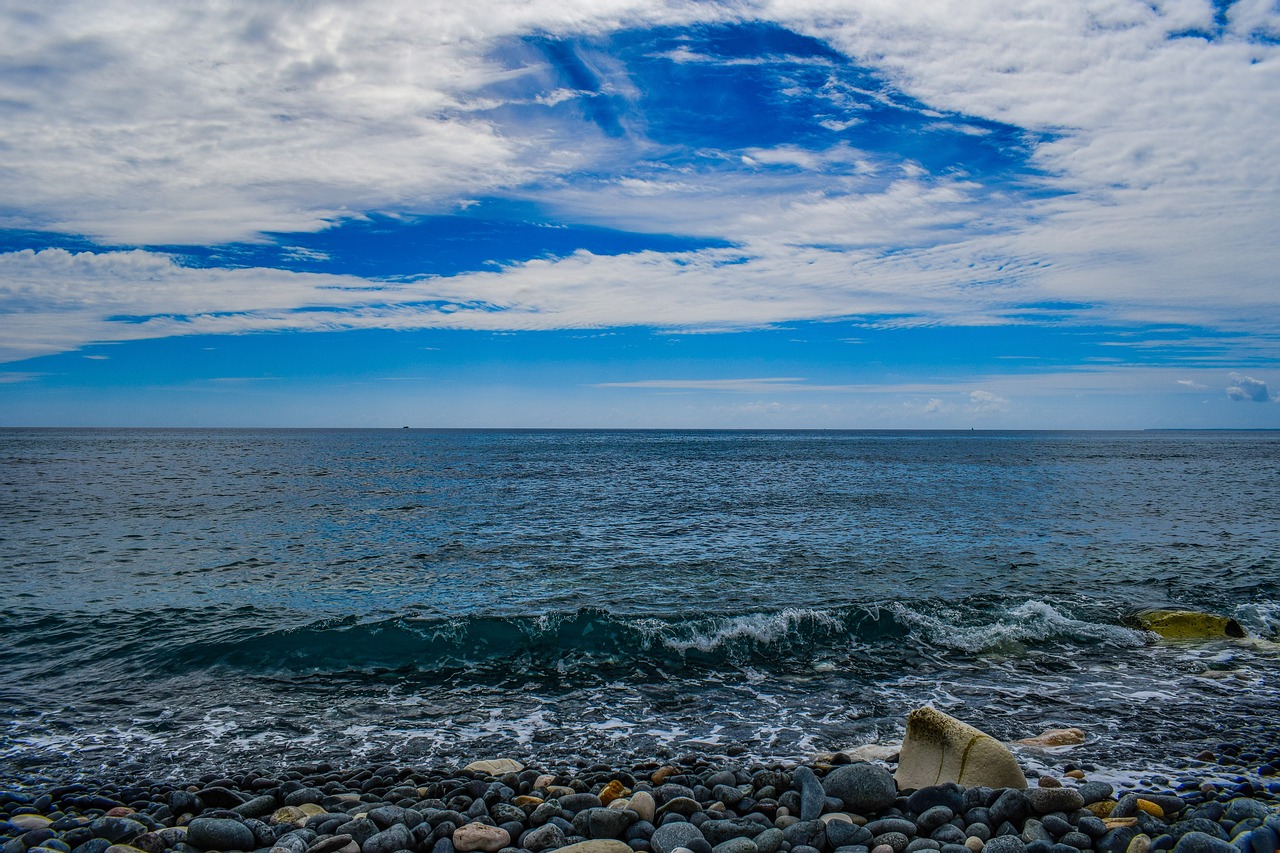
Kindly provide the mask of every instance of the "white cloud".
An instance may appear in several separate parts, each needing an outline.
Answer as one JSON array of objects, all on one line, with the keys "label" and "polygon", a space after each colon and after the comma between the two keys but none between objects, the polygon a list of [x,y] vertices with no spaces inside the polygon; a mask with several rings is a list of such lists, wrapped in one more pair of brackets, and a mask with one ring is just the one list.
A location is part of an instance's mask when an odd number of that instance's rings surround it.
[{"label": "white cloud", "polygon": [[[189,270],[157,254],[16,254],[0,257],[3,357],[16,358],[110,340],[189,332],[305,328],[452,326],[503,329],[644,325],[714,329],[843,315],[912,314],[912,322],[1008,323],[1026,303],[1066,301],[1091,323],[1186,323],[1258,332],[1276,328],[1274,235],[1280,228],[1280,175],[1271,152],[1280,133],[1280,47],[1249,36],[1280,33],[1280,11],[1262,0],[1235,3],[1222,39],[1169,39],[1170,32],[1213,26],[1209,2],[947,0],[931,3],[776,0],[736,5],[630,0],[498,0],[479,10],[442,2],[326,2],[267,7],[225,0],[197,5],[107,0],[93,3],[9,3],[0,13],[1,225],[81,232],[104,240],[149,243],[250,239],[263,230],[299,231],[372,210],[441,211],[489,193],[510,192],[555,206],[563,216],[645,230],[702,234],[735,241],[741,249],[604,257],[586,253],[457,277],[391,284],[266,270]],[[660,150],[643,138],[613,142],[551,111],[585,93],[556,84],[534,57],[502,63],[493,52],[531,33],[594,36],[636,27],[736,19],[773,21],[824,40],[954,126],[961,115],[1025,127],[1047,196],[1027,202],[971,175],[929,173],[914,162],[897,171],[842,142],[815,151],[786,145],[707,154],[702,167],[664,169]],[[886,100],[890,94],[831,86],[829,98]],[[507,101],[493,93],[513,81],[546,79]],[[625,69],[605,69],[609,91],[628,97]],[[717,171],[715,163],[731,157],[757,168]],[[545,116],[514,119],[503,103]],[[105,321],[120,314],[154,318],[141,322]],[[712,61],[688,50],[675,61]]]},{"label": "white cloud", "polygon": [[1009,411],[1009,400],[989,391],[979,389],[970,392],[968,410],[975,413],[992,413]]},{"label": "white cloud", "polygon": [[1176,379],[1177,385],[1181,385],[1196,391],[1200,391],[1209,390],[1209,386],[1203,384],[1189,379]]},{"label": "white cloud", "polygon": [[1272,401],[1266,382],[1252,377],[1233,372],[1230,376],[1231,384],[1227,389],[1227,394],[1232,400],[1254,402],[1268,402]]}]

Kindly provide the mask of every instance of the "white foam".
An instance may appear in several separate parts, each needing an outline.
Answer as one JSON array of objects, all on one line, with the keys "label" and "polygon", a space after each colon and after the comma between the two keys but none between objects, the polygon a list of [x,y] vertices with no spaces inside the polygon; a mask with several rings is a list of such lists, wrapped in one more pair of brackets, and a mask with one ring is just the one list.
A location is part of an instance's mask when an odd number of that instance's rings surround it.
[{"label": "white foam", "polygon": [[661,640],[664,646],[682,653],[695,650],[706,653],[714,651],[723,645],[738,639],[747,639],[764,644],[771,644],[792,634],[805,623],[811,623],[838,630],[843,627],[838,617],[824,610],[796,608],[787,608],[778,612],[748,614],[730,617],[719,617],[707,621],[705,628],[695,629],[691,635],[681,636],[663,636]]},{"label": "white foam", "polygon": [[976,624],[955,610],[942,610],[939,614],[923,613],[900,603],[889,605],[896,617],[908,625],[923,632],[929,643],[976,653],[1023,645],[1029,642],[1060,638],[1090,639],[1128,647],[1137,647],[1148,645],[1147,633],[1114,624],[1095,623],[1071,618],[1044,601],[1029,600],[999,615],[996,621]]}]

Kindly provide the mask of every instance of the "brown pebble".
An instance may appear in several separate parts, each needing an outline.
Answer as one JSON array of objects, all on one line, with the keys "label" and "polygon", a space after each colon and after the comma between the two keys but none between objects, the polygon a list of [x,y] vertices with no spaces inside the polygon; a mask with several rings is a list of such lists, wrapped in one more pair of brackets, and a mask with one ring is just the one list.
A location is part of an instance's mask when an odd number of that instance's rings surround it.
[{"label": "brown pebble", "polygon": [[1103,822],[1108,830],[1119,828],[1131,827],[1137,824],[1137,817],[1126,817],[1124,818],[1104,818]]},{"label": "brown pebble", "polygon": [[114,807],[105,812],[105,816],[110,817],[124,817],[136,813],[136,810],[130,807],[124,806],[117,807]]},{"label": "brown pebble", "polygon": [[512,801],[513,805],[518,807],[531,806],[535,807],[543,803],[543,799],[535,796],[525,795],[515,797]]},{"label": "brown pebble", "polygon": [[620,780],[613,780],[601,790],[598,795],[602,803],[607,806],[611,802],[629,792]]},{"label": "brown pebble", "polygon": [[974,853],[980,853],[985,847],[985,842],[980,838],[976,836],[970,836],[965,839],[964,846]]},{"label": "brown pebble", "polygon": [[1062,787],[1062,783],[1058,779],[1048,776],[1041,776],[1038,780],[1038,786],[1042,788],[1058,788]]},{"label": "brown pebble", "polygon": [[679,774],[679,769],[673,766],[668,765],[660,768],[653,773],[650,780],[656,785],[662,785],[669,777]]},{"label": "brown pebble", "polygon": [[1075,770],[1067,771],[1064,776],[1078,780],[1083,780],[1087,778],[1084,770]]}]

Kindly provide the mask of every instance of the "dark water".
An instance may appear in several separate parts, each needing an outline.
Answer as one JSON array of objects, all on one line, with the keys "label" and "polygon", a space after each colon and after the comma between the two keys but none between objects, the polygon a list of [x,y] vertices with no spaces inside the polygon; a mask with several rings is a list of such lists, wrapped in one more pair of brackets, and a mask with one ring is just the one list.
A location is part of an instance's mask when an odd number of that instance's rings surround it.
[{"label": "dark water", "polygon": [[[1280,672],[1280,433],[1031,433],[0,430],[0,777],[54,776],[132,764],[161,775],[320,758],[345,765],[367,760],[450,763],[485,756],[621,759],[745,748],[747,756],[801,758],[814,752],[900,738],[903,714],[926,701],[1008,739],[1064,724],[1087,729],[1091,741],[1071,754],[1117,772],[1153,772],[1226,738],[1249,744],[1276,736]],[[1145,607],[1190,607],[1236,617],[1257,640],[1169,643],[1135,628],[1131,615]]]}]

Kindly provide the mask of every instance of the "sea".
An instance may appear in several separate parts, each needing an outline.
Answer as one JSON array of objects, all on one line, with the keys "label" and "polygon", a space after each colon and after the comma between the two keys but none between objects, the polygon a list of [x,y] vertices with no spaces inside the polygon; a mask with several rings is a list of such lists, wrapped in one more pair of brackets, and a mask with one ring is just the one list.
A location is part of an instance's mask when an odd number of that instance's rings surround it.
[{"label": "sea", "polygon": [[[788,762],[872,743],[893,748],[912,709],[929,704],[1007,741],[1070,725],[1087,733],[1079,747],[1018,751],[1026,766],[1088,765],[1097,777],[1175,778],[1201,750],[1263,751],[1280,740],[1280,432],[1084,432],[0,429],[0,780],[23,782],[121,774],[169,777],[321,761],[345,767],[384,762],[451,767],[479,758],[508,757],[543,766],[731,755],[738,762]],[[1146,608],[1192,609],[1237,619],[1249,637],[1166,641],[1140,627]]]}]

